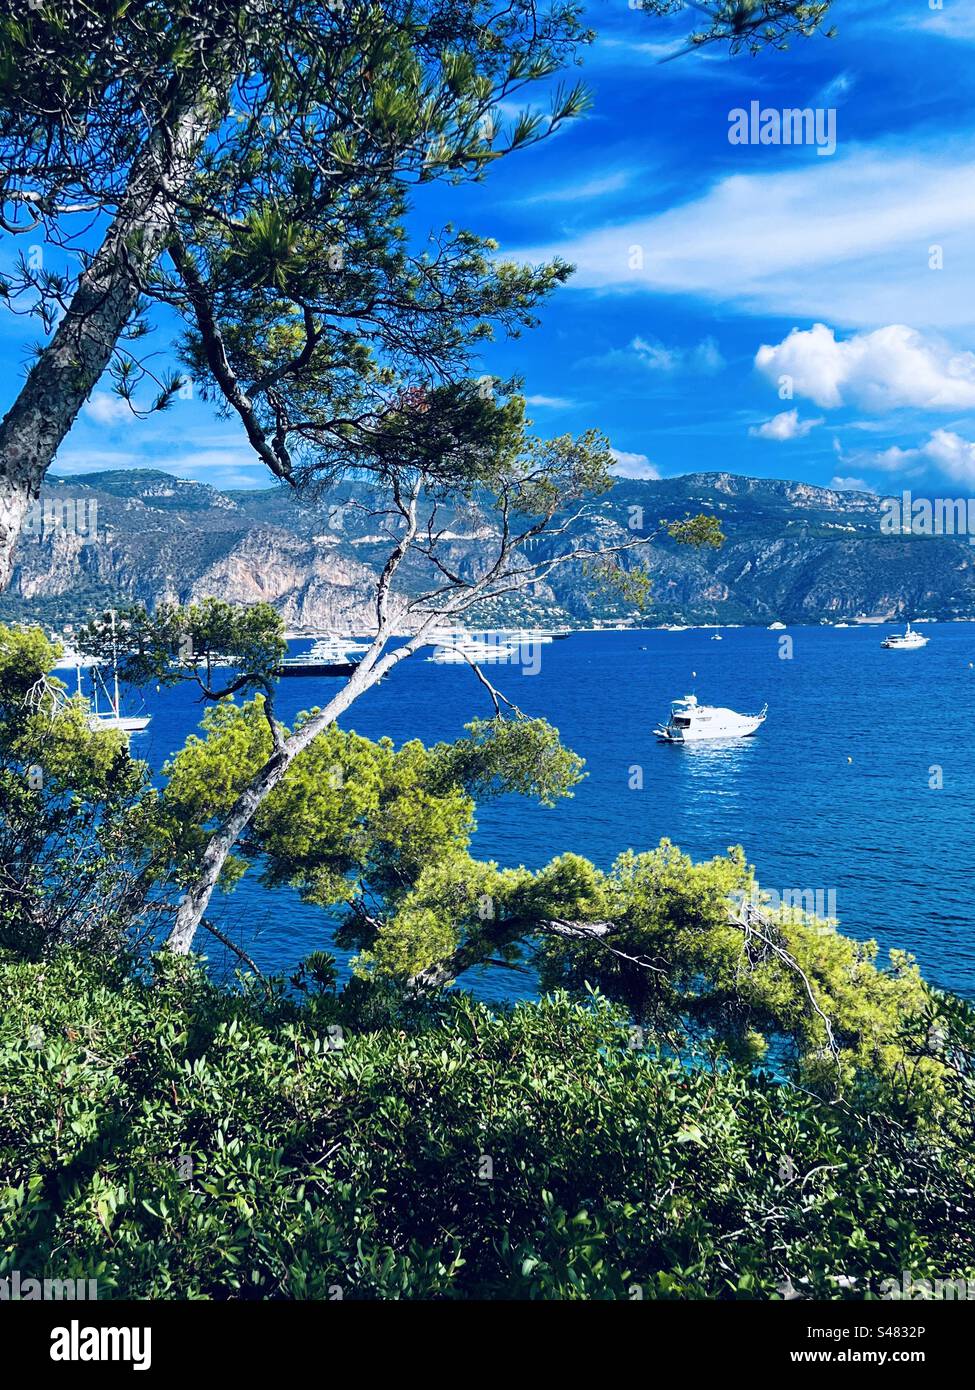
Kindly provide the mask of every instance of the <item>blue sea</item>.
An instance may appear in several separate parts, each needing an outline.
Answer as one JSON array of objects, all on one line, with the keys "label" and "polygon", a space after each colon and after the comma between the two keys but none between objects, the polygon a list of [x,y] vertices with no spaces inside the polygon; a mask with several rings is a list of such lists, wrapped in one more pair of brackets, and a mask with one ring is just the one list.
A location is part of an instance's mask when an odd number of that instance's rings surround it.
[{"label": "blue sea", "polygon": [[[491,678],[525,713],[546,717],[585,760],[587,777],[572,797],[551,810],[512,796],[479,807],[474,852],[505,865],[541,866],[560,852],[577,851],[605,867],[624,849],[647,850],[666,836],[696,858],[709,857],[741,843],[764,888],[818,892],[835,907],[842,932],[914,953],[929,980],[975,998],[975,936],[972,907],[975,860],[975,623],[926,624],[931,643],[921,651],[885,651],[879,644],[887,628],[724,628],[717,643],[709,630],[583,632],[542,647],[538,674],[492,665]],[[345,715],[340,723],[372,738],[447,740],[461,735],[465,721],[492,713],[486,694],[468,667],[431,664],[422,653],[404,662]],[[312,949],[333,950],[330,918],[288,892],[268,892],[247,877],[231,894],[217,896],[210,916],[270,973],[288,972]],[[756,737],[725,745],[680,747],[657,744],[652,732],[674,698],[687,694],[749,713],[768,703],[768,718]],[[143,693],[153,723],[132,745],[156,770],[197,726],[203,709],[189,687]],[[278,713],[287,722],[300,709],[325,702],[338,683],[306,679],[280,683]],[[485,969],[470,985],[484,999],[530,996],[537,991],[532,975]],[[198,941],[219,972],[228,968],[223,948],[201,934]]]}]

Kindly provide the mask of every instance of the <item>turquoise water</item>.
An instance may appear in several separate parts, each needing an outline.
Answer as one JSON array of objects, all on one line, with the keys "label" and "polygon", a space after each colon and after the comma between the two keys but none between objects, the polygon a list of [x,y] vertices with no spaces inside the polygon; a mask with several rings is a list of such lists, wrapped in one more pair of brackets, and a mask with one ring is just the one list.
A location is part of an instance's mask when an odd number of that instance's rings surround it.
[{"label": "turquoise water", "polygon": [[[480,807],[474,852],[506,864],[541,865],[560,851],[578,851],[605,867],[625,848],[646,849],[666,835],[695,857],[708,857],[740,842],[767,888],[832,894],[842,931],[914,953],[928,977],[944,987],[975,997],[975,936],[972,925],[972,876],[975,847],[975,623],[926,625],[930,645],[918,652],[887,652],[879,647],[886,628],[791,628],[786,634],[754,628],[724,629],[719,643],[707,631],[583,633],[542,647],[538,675],[494,665],[491,679],[528,714],[545,716],[560,729],[564,741],[586,759],[588,777],[573,798],[550,810],[509,797]],[[467,667],[433,665],[421,658],[408,660],[348,712],[341,723],[371,737],[450,739],[461,734],[466,720],[491,713],[486,694]],[[211,916],[268,971],[287,971],[311,949],[331,949],[331,926],[324,912],[245,880],[232,895],[219,896]],[[674,698],[693,691],[703,700],[749,713],[768,701],[769,716],[757,737],[732,744],[683,748],[657,744],[651,732]],[[153,722],[132,748],[157,768],[197,725],[202,708],[188,688],[146,694]],[[280,717],[328,699],[337,682],[293,680],[279,687]],[[532,976],[485,970],[475,988],[487,999],[532,994]],[[222,964],[211,941],[206,946],[216,967]]]}]

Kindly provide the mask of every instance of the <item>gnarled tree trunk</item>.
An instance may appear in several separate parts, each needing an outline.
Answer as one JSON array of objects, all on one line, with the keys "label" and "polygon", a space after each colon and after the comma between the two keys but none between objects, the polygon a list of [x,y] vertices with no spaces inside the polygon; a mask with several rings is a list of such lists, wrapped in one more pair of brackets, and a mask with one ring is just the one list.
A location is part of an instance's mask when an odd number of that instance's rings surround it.
[{"label": "gnarled tree trunk", "polygon": [[14,403],[0,422],[0,590],[6,589],[12,575],[14,550],[27,513],[38,497],[45,474],[83,404],[108,365],[117,342],[138,303],[141,283],[163,248],[171,230],[176,197],[189,181],[198,152],[219,113],[211,92],[199,90],[172,111],[168,120],[156,127],[132,165],[127,186],[101,248],[80,277],[72,300],[50,343],[42,351]]},{"label": "gnarled tree trunk", "polygon": [[411,654],[425,640],[418,635],[379,660],[367,655],[337,695],[277,748],[240,793],[230,810],[211,836],[203,855],[198,873],[181,899],[173,925],[165,944],[166,949],[176,954],[188,953],[225,863],[235,843],[267,796],[283,777],[296,757],[365,691],[377,683],[391,668]]}]

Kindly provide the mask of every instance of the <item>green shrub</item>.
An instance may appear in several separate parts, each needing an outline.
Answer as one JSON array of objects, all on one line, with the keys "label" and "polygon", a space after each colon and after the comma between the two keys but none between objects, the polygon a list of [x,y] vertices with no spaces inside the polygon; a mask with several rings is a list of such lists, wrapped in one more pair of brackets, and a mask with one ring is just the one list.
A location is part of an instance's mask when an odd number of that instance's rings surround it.
[{"label": "green shrub", "polygon": [[397,1014],[390,997],[372,1007],[362,980],[344,996],[322,993],[297,1001],[247,985],[235,993],[219,989],[191,962],[156,963],[144,978],[125,978],[64,952],[44,963],[0,963],[0,1273],[97,1278],[100,1298],[770,1298],[787,1286],[814,1297],[865,1297],[886,1278],[973,1275],[970,1240],[956,1212],[973,1200],[971,1147],[942,1135],[936,1148],[906,1125],[833,1105],[738,1064],[686,1064],[637,1046],[623,1016],[597,997],[581,1005],[562,996],[497,1012],[461,996]]}]

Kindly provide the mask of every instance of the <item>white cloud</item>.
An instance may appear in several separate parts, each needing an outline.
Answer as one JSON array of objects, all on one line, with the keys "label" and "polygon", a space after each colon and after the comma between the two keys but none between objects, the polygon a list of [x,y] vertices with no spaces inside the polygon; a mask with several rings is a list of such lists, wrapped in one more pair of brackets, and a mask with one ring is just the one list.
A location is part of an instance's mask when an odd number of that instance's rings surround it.
[{"label": "white cloud", "polygon": [[905,448],[894,446],[873,455],[854,455],[849,461],[872,470],[883,472],[900,472],[916,477],[932,465],[947,477],[966,483],[975,483],[975,442],[967,440],[951,430],[937,429],[922,443],[915,447]]},{"label": "white cloud", "polygon": [[66,446],[57,455],[51,470],[57,475],[73,475],[94,472],[140,468],[153,466],[140,454],[135,452]]},{"label": "white cloud", "polygon": [[96,390],[85,404],[84,409],[85,414],[96,423],[106,427],[127,421],[134,422],[137,418],[127,402],[113,393]]},{"label": "white cloud", "polygon": [[968,351],[956,352],[940,340],[926,337],[906,325],[895,324],[839,341],[832,329],[819,322],[808,330],[793,329],[780,344],[760,346],[754,365],[773,382],[789,376],[796,393],[827,409],[854,402],[874,411],[905,406],[931,410],[975,407],[975,354]]},{"label": "white cloud", "polygon": [[839,491],[847,491],[876,492],[863,478],[854,477],[834,476],[829,483],[829,488]]},{"label": "white cloud", "polygon": [[554,409],[566,409],[572,407],[574,402],[568,398],[538,394],[526,396],[526,402],[529,406]]},{"label": "white cloud", "polygon": [[957,5],[950,9],[926,14],[915,21],[915,26],[945,38],[966,41],[975,40],[975,14]]},{"label": "white cloud", "polygon": [[668,346],[656,339],[639,336],[634,337],[626,349],[614,349],[597,360],[600,364],[613,365],[638,365],[656,374],[670,375],[680,373],[710,375],[719,371],[726,365],[715,338],[708,336],[692,347]]},{"label": "white cloud", "polygon": [[749,427],[750,436],[781,442],[805,437],[814,428],[824,422],[823,417],[800,420],[797,408],[778,414],[758,426]]},{"label": "white cloud", "polygon": [[657,480],[661,476],[658,468],[653,464],[645,454],[611,449],[615,462],[614,468],[617,476],[634,479],[650,479]]},{"label": "white cloud", "polygon": [[204,472],[212,470],[238,469],[251,465],[262,468],[256,456],[252,454],[247,446],[236,448],[220,448],[200,449],[172,455],[170,459],[171,471],[178,471],[182,474],[188,472]]},{"label": "white cloud", "polygon": [[940,429],[935,431],[921,449],[923,456],[940,468],[943,473],[956,480],[970,483],[975,481],[975,442],[966,440],[954,432]]},{"label": "white cloud", "polygon": [[[742,171],[715,182],[704,194],[658,213],[589,231],[574,238],[510,252],[517,259],[536,263],[557,253],[578,267],[569,285],[584,289],[691,293],[753,312],[826,319],[854,327],[906,321],[919,325],[971,325],[975,320],[975,268],[966,253],[966,239],[975,233],[975,174],[970,135],[959,135],[961,153],[914,144],[904,136],[898,149],[854,147],[827,160],[814,158],[782,166],[782,151],[763,147],[735,147],[733,158]],[[935,241],[943,247],[945,271],[928,268],[929,246]]]},{"label": "white cloud", "polygon": [[897,446],[893,446],[883,451],[869,456],[863,460],[871,469],[887,472],[898,472],[913,468],[920,456],[920,449],[903,449]]}]

